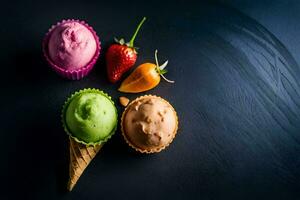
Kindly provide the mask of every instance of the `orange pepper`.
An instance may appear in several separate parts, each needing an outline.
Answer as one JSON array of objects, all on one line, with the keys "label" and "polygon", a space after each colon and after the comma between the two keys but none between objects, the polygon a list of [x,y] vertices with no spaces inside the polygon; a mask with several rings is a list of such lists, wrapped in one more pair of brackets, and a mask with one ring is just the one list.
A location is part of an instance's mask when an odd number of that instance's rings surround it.
[{"label": "orange pepper", "polygon": [[159,66],[157,56],[157,49],[155,52],[155,56],[156,64],[150,63],[146,63],[142,64],[135,69],[121,84],[120,88],[118,90],[122,92],[129,93],[137,93],[146,91],[151,89],[155,87],[160,83],[161,77],[168,82],[173,83],[174,83],[174,81],[170,81],[163,75],[168,71],[164,69],[168,63],[168,61],[166,61],[163,65]]}]

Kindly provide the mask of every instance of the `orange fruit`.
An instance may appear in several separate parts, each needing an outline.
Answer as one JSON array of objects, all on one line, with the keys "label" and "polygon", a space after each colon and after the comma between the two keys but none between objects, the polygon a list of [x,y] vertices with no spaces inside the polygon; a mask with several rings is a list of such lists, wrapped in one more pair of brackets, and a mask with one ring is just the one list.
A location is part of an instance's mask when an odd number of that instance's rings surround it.
[{"label": "orange fruit", "polygon": [[131,93],[136,93],[146,91],[151,89],[155,87],[159,84],[160,80],[160,76],[156,69],[156,65],[152,63],[144,63],[136,68],[122,83],[119,89],[118,90],[122,92]]},{"label": "orange fruit", "polygon": [[155,87],[160,83],[161,77],[168,82],[173,83],[175,81],[171,81],[164,77],[164,74],[168,71],[164,69],[168,63],[168,61],[166,61],[163,65],[159,66],[157,56],[157,49],[155,52],[155,56],[156,64],[150,63],[146,63],[142,64],[135,69],[121,84],[120,88],[118,90],[122,92],[129,93],[137,93],[146,91],[151,89]]}]

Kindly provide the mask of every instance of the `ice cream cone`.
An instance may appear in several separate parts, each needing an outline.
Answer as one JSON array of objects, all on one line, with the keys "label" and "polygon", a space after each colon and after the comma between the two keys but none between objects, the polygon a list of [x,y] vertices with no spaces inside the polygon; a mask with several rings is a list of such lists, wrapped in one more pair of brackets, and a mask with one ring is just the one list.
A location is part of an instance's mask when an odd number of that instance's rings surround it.
[{"label": "ice cream cone", "polygon": [[69,191],[71,191],[87,166],[96,155],[105,142],[114,134],[117,128],[117,110],[110,96],[103,92],[97,89],[89,89],[91,88],[77,91],[69,97],[63,106],[61,118],[63,127],[65,131],[69,136],[70,150],[69,178],[69,182],[67,187]]},{"label": "ice cream cone", "polygon": [[93,146],[89,146],[76,142],[73,138],[69,137],[70,143],[70,156],[69,175],[68,190],[71,191],[86,168],[99,151],[103,145],[103,144]]}]

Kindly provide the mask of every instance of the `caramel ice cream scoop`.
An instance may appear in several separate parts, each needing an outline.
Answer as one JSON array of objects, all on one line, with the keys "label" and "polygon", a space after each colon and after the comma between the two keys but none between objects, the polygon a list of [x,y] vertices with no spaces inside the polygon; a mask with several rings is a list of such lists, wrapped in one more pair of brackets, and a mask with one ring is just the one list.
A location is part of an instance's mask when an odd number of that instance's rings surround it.
[{"label": "caramel ice cream scoop", "polygon": [[165,100],[159,97],[150,95],[146,95],[138,98],[131,102],[127,107],[123,113],[121,121],[122,132],[125,139],[129,145],[138,151],[144,153],[150,153],[159,152],[169,145],[172,141],[176,134],[178,126],[178,120],[176,112],[172,106]]}]

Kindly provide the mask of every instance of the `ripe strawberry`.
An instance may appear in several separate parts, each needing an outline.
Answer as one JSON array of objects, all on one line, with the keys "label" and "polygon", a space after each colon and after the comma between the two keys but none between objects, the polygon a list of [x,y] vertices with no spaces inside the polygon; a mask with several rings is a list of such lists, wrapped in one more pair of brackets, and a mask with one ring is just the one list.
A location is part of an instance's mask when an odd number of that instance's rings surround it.
[{"label": "ripe strawberry", "polygon": [[114,44],[109,47],[106,54],[106,61],[108,77],[110,82],[114,83],[118,81],[124,73],[130,69],[135,63],[137,58],[137,49],[134,45],[134,41],[136,37],[139,30],[146,19],[145,16],[139,24],[135,32],[130,41],[131,42],[125,43],[124,39],[119,40],[115,38],[115,41],[119,44]]}]

